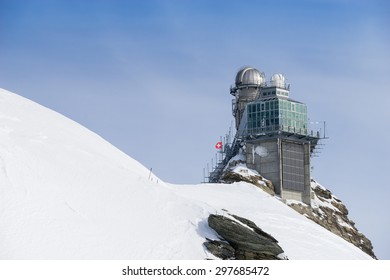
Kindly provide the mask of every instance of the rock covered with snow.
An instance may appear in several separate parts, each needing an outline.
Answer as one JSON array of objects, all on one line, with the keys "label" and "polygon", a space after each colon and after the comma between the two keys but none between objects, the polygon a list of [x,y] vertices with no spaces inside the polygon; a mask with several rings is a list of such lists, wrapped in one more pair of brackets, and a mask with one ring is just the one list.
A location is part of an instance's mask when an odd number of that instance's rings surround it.
[{"label": "rock covered with snow", "polygon": [[314,221],[320,225],[351,243],[374,258],[376,258],[371,241],[355,227],[355,223],[348,218],[348,209],[342,202],[342,201],[332,194],[333,193],[312,179],[311,182],[312,198],[311,206],[292,200],[288,200],[287,204],[294,209],[308,218]]},{"label": "rock covered with snow", "polygon": [[[210,240],[205,243],[205,245],[213,254],[222,259],[256,260],[277,260],[286,258],[283,249],[278,245],[278,241],[273,237],[258,227],[254,222],[236,215],[215,215],[213,214],[209,216],[208,221],[209,226],[216,231],[223,241],[215,240]],[[219,246],[212,246],[216,244]]]},{"label": "rock covered with snow", "polygon": [[262,176],[255,170],[249,169],[246,164],[245,160],[245,156],[241,150],[238,154],[229,161],[222,174],[220,182],[225,183],[240,182],[242,181],[250,183],[260,188],[271,195],[275,195],[274,189],[273,185],[271,181],[266,179]]}]

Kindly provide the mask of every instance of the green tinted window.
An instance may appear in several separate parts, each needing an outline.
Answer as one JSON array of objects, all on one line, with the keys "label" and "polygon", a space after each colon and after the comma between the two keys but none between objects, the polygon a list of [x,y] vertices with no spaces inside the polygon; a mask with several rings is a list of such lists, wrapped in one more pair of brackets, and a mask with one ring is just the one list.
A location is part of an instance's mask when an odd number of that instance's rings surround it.
[{"label": "green tinted window", "polygon": [[307,134],[307,117],[306,113],[307,109],[305,104],[297,103],[288,100],[278,99],[277,100],[259,101],[248,104],[248,114],[247,112],[248,122],[247,126],[248,130],[248,133],[258,134],[267,131],[279,130],[302,134]]}]

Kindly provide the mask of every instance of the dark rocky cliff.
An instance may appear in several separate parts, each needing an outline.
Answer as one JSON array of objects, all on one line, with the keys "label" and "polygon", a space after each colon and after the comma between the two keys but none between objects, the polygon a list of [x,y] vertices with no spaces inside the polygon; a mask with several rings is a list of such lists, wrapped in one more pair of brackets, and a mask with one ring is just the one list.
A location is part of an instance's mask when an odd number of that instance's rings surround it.
[{"label": "dark rocky cliff", "polygon": [[311,183],[312,197],[312,205],[310,206],[302,203],[291,201],[287,201],[287,204],[295,210],[325,228],[361,249],[366,253],[376,259],[371,241],[355,227],[355,223],[348,218],[348,210],[341,200],[334,196],[332,192],[322,186],[312,179]]}]

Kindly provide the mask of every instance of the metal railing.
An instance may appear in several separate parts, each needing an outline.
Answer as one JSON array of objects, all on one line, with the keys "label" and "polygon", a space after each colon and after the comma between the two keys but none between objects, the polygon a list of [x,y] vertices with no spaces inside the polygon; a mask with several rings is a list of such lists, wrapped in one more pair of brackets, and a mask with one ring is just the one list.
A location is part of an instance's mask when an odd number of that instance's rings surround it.
[{"label": "metal railing", "polygon": [[279,125],[270,125],[268,126],[252,128],[246,128],[241,132],[241,136],[244,138],[251,136],[263,135],[266,134],[276,132],[274,133],[281,132],[285,132],[300,135],[313,137],[318,138],[325,138],[325,133],[320,129],[315,129],[299,128],[291,126]]}]

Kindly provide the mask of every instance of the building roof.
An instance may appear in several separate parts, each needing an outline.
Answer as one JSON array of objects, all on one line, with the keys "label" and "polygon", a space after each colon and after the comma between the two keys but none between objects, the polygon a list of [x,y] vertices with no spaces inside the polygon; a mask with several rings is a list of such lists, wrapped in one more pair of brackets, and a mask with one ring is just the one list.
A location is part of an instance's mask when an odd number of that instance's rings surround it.
[{"label": "building roof", "polygon": [[249,85],[259,85],[263,83],[265,79],[263,73],[262,73],[258,70],[252,67],[244,67],[239,70],[236,76],[235,83],[236,86]]}]

